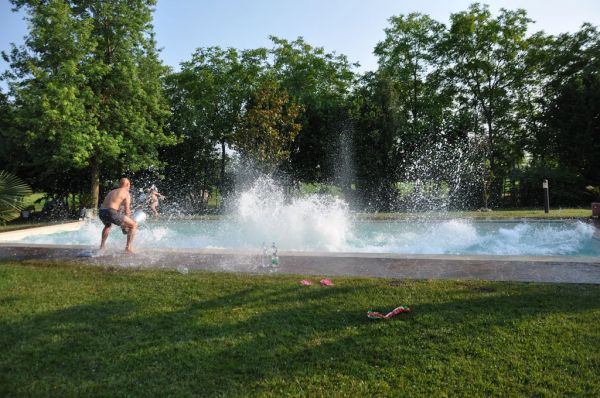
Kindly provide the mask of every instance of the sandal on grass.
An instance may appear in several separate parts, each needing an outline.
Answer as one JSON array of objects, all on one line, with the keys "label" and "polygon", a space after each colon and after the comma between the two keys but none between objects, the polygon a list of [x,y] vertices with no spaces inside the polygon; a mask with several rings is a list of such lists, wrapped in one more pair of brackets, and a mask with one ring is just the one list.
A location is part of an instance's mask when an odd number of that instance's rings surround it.
[{"label": "sandal on grass", "polygon": [[388,319],[392,318],[400,313],[411,312],[411,308],[410,308],[406,306],[399,306],[388,313],[384,315],[384,314],[378,312],[372,311],[368,311],[366,316],[370,319],[374,319],[378,320],[383,319]]}]

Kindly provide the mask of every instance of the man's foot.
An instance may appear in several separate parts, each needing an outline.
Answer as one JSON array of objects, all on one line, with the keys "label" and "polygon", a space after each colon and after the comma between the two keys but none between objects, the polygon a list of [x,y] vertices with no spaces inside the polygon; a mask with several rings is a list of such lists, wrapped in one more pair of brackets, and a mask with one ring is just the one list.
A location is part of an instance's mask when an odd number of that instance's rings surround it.
[{"label": "man's foot", "polygon": [[134,254],[137,252],[135,251],[134,250],[130,248],[126,248],[125,251],[126,254]]}]

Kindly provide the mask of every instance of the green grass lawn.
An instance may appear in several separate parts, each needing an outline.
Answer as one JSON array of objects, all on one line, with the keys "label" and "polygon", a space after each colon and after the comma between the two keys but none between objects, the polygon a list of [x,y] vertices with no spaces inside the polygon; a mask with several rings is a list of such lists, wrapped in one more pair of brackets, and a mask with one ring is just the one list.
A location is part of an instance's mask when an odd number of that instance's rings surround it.
[{"label": "green grass lawn", "polygon": [[[104,397],[159,396],[357,396],[600,396],[600,286],[586,285],[437,281],[413,281],[361,278],[334,278],[335,287],[300,286],[298,281],[304,277],[200,272],[185,275],[165,270],[142,271],[48,263],[26,263],[0,262],[0,396]],[[402,314],[386,322],[366,319],[367,309],[386,311],[404,303],[413,307],[413,314]]]},{"label": "green grass lawn", "polygon": [[47,194],[44,193],[34,193],[24,198],[23,205],[24,208],[29,206],[33,206],[35,207],[35,211],[41,211],[45,203],[42,201],[35,203],[42,198]]},{"label": "green grass lawn", "polygon": [[[44,204],[42,202],[38,203],[34,203],[38,200],[44,197],[46,195],[43,193],[34,193],[23,198],[23,202],[21,206],[24,210],[28,207],[33,206],[34,207],[34,211],[39,212],[42,210]],[[10,214],[10,217],[8,217],[10,224],[20,225],[27,222],[24,220],[20,219],[20,212],[15,211],[14,213]],[[16,229],[20,229],[21,227],[14,228],[0,222],[0,232]]]},{"label": "green grass lawn", "polygon": [[444,219],[461,218],[495,219],[514,218],[564,219],[577,218],[591,218],[591,209],[571,208],[565,209],[551,209],[549,213],[544,213],[544,209],[520,209],[496,210],[489,212],[467,211],[434,212],[420,213],[388,213],[384,212],[376,213],[363,213],[359,216],[366,219],[383,220],[423,218],[440,218]]}]

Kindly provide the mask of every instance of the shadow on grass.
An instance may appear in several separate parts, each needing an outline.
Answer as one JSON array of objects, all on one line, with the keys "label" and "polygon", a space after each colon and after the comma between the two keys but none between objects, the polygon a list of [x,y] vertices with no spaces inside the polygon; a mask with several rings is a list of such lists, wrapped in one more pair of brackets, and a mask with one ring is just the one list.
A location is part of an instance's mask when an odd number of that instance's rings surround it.
[{"label": "shadow on grass", "polygon": [[494,330],[510,334],[521,322],[556,314],[575,314],[600,308],[598,289],[586,297],[575,286],[520,285],[519,294],[489,292],[457,292],[444,301],[429,296],[413,306],[414,312],[386,322],[368,320],[366,302],[371,300],[390,309],[397,305],[398,295],[388,297],[370,297],[370,288],[340,287],[331,288],[269,285],[265,287],[259,285],[243,288],[205,300],[191,299],[172,309],[162,309],[160,299],[154,304],[136,300],[112,300],[79,305],[34,316],[24,316],[16,322],[0,322],[0,396],[24,395],[193,396],[250,395],[266,391],[274,395],[294,391],[301,395],[328,395],[333,394],[322,385],[347,383],[356,394],[392,393],[394,388],[419,385],[412,393],[435,394],[445,371],[431,366],[448,365],[453,358],[468,355],[489,355],[479,350],[500,348],[504,342],[494,340]]}]

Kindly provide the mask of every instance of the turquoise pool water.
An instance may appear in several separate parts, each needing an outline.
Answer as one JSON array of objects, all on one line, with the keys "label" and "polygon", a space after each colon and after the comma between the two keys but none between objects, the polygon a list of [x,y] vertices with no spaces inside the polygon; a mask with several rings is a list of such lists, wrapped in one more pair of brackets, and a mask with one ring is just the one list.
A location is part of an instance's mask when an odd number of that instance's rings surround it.
[{"label": "turquoise pool water", "polygon": [[[201,221],[147,222],[141,225],[136,238],[136,247],[141,248],[215,248],[260,250],[264,241],[269,248],[274,241],[279,250],[341,252],[400,253],[407,254],[448,254],[465,255],[474,254],[552,256],[600,256],[600,240],[593,237],[595,229],[592,225],[578,221],[479,222],[464,220],[451,220],[420,222],[379,222],[355,221],[338,218],[322,217],[308,221],[301,219],[288,219],[267,223],[226,220],[214,221]],[[102,226],[98,221],[91,221],[82,226],[79,231],[58,233],[47,235],[32,235],[18,241],[22,243],[67,244],[95,245],[99,243]],[[124,246],[125,238],[118,228],[113,228],[108,243],[112,247]]]}]

